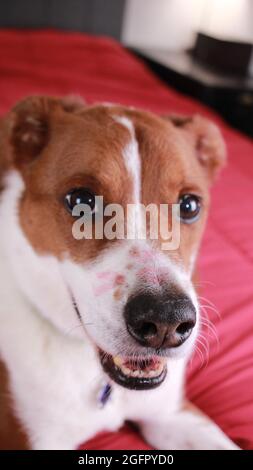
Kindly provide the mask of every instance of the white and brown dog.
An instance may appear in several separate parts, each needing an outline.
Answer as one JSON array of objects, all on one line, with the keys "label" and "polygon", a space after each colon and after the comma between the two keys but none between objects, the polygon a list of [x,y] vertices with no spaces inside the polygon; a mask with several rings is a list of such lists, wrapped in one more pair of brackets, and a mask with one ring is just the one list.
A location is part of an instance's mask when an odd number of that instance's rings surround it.
[{"label": "white and brown dog", "polygon": [[[217,127],[202,117],[182,118],[176,117],[162,118],[149,113],[118,106],[99,105],[87,107],[78,102],[44,97],[33,97],[20,102],[0,123],[0,279],[0,356],[2,362],[0,412],[1,448],[22,446],[14,440],[13,428],[22,435],[26,435],[28,446],[33,449],[73,449],[102,430],[117,430],[126,419],[135,422],[149,445],[159,449],[237,449],[217,426],[184,399],[184,378],[186,363],[193,349],[199,326],[199,308],[192,282],[194,263],[206,219],[209,202],[209,185],[225,159],[224,144]],[[105,204],[118,203],[124,208],[129,204],[180,203],[181,232],[180,245],[174,252],[161,250],[162,240],[96,239],[76,240],[72,235],[73,219],[72,209],[82,202],[96,212],[95,195],[103,195]],[[134,223],[142,223],[138,216]]]}]

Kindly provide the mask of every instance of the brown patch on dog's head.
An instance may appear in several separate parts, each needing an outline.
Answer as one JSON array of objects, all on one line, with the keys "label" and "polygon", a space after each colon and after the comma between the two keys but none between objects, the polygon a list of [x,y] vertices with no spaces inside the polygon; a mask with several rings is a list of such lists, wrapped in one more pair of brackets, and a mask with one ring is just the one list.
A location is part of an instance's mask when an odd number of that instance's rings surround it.
[{"label": "brown patch on dog's head", "polygon": [[125,206],[131,187],[131,182],[126,174],[122,153],[129,139],[128,130],[116,124],[108,109],[101,106],[87,108],[78,100],[71,98],[60,99],[47,97],[30,97],[18,103],[5,118],[2,128],[3,157],[9,169],[14,168],[20,172],[24,181],[25,189],[20,204],[19,211],[21,225],[27,237],[38,252],[51,253],[59,257],[68,251],[74,259],[83,260],[92,258],[107,244],[108,240],[85,240],[86,251],[80,242],[74,239],[72,233],[73,218],[64,205],[64,196],[74,188],[83,187],[91,189],[96,195],[103,195],[106,203],[117,202]]},{"label": "brown patch on dog's head", "polygon": [[208,205],[208,185],[225,161],[225,150],[223,140],[217,127],[201,116],[161,118],[155,115],[118,106],[113,107],[97,106],[85,107],[79,100],[42,97],[33,97],[20,102],[6,117],[1,128],[3,148],[2,154],[6,167],[18,169],[22,176],[25,187],[19,207],[20,221],[22,228],[32,245],[38,252],[47,253],[60,257],[67,252],[73,259],[81,262],[89,260],[97,256],[103,248],[114,241],[96,239],[80,241],[74,239],[72,235],[73,218],[63,203],[65,195],[74,188],[82,187],[91,189],[94,194],[103,196],[105,203],[119,203],[125,208],[127,203],[133,203],[133,180],[126,167],[123,156],[124,150],[132,138],[128,128],[116,121],[115,116],[126,117],[131,121],[138,144],[142,167],[141,184],[141,202],[146,205],[150,203],[159,204],[177,203],[183,193],[197,193],[203,198],[204,214],[199,221],[190,226],[182,226],[181,247],[174,255],[188,265],[193,246],[197,246],[202,233]]},{"label": "brown patch on dog's head", "polygon": [[[191,255],[198,247],[204,228],[209,206],[209,186],[225,163],[226,159],[225,145],[221,133],[215,124],[200,116],[187,117],[183,116],[172,116],[161,118],[148,113],[136,111],[126,112],[134,123],[135,130],[142,162],[142,201],[146,206],[151,203],[160,204],[165,203],[177,203],[181,195],[189,193],[199,195],[202,201],[201,218],[193,224],[181,224],[180,248],[174,252],[167,253],[176,260],[180,260],[188,267],[191,263]],[[171,221],[170,217],[163,222],[171,229]]]}]

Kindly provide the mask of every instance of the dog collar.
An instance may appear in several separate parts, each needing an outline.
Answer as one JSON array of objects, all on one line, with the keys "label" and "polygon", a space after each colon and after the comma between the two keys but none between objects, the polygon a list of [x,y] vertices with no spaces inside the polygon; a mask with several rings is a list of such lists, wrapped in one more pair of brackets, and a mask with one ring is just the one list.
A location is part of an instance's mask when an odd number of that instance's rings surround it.
[{"label": "dog collar", "polygon": [[104,383],[100,389],[97,395],[97,398],[98,404],[100,408],[104,408],[104,407],[110,399],[111,397],[112,390],[112,386],[108,383]]}]

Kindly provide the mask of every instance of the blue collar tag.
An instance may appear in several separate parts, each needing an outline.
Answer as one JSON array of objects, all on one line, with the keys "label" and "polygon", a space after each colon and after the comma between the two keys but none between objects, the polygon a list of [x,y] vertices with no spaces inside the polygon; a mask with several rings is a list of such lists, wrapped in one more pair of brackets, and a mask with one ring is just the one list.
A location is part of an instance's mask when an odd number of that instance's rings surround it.
[{"label": "blue collar tag", "polygon": [[102,408],[106,405],[108,401],[111,397],[112,389],[111,385],[108,383],[107,383],[103,385],[98,394],[98,403],[101,408]]}]

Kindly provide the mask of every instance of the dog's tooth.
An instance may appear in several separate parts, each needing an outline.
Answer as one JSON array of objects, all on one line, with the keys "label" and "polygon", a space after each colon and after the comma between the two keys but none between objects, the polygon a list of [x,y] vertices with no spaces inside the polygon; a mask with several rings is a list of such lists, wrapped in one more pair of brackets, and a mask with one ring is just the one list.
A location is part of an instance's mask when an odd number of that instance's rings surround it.
[{"label": "dog's tooth", "polygon": [[131,375],[131,370],[124,366],[121,366],[121,368],[122,372],[126,375]]},{"label": "dog's tooth", "polygon": [[113,357],[113,362],[114,362],[116,366],[121,366],[123,362],[120,356],[117,356]]},{"label": "dog's tooth", "polygon": [[151,377],[149,378],[154,377],[158,374],[157,373],[156,371],[152,371],[152,370],[148,373],[148,377]]},{"label": "dog's tooth", "polygon": [[137,377],[141,378],[143,374],[141,370],[137,370],[133,372],[133,376],[136,377]]},{"label": "dog's tooth", "polygon": [[132,372],[132,376],[134,377],[138,377],[139,376],[139,372],[140,371],[136,370]]}]

